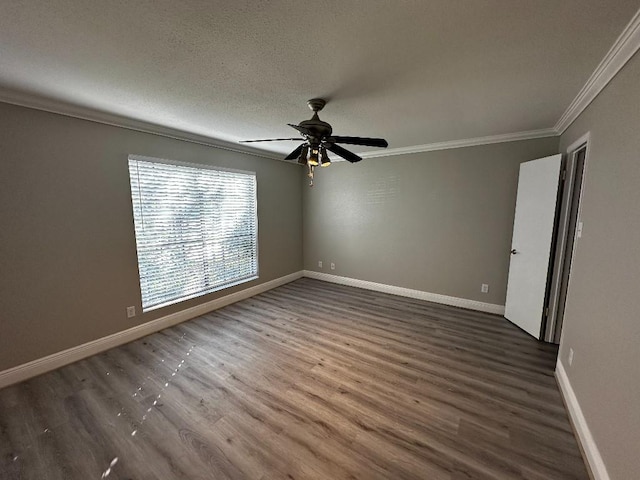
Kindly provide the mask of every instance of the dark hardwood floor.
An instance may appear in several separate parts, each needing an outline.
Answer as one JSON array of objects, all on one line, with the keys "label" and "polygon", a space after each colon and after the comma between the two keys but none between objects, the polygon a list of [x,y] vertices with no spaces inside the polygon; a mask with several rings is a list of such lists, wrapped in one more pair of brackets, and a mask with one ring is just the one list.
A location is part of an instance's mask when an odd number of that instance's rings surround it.
[{"label": "dark hardwood floor", "polygon": [[431,480],[496,479],[588,479],[553,374],[557,348],[535,341],[501,317],[322,282],[305,278],[191,321],[0,391],[0,479],[256,479],[427,479]]}]

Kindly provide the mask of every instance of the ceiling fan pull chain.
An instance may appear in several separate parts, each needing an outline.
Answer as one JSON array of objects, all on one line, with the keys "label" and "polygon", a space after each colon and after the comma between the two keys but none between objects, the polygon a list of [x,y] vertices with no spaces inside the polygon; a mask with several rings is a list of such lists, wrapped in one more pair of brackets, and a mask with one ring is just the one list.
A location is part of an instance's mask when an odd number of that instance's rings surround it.
[{"label": "ceiling fan pull chain", "polygon": [[310,164],[308,164],[309,173],[308,174],[309,179],[310,177],[310,181],[309,185],[312,187],[313,186],[314,172],[315,166]]}]

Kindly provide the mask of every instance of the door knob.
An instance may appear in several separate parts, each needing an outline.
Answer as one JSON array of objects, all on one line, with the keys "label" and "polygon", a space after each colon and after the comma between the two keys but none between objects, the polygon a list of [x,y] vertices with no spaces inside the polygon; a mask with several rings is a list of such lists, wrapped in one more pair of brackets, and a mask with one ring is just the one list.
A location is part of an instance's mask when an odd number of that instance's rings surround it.
[{"label": "door knob", "polygon": [[509,252],[513,255],[517,254],[518,253],[516,249],[515,248],[513,249]]}]

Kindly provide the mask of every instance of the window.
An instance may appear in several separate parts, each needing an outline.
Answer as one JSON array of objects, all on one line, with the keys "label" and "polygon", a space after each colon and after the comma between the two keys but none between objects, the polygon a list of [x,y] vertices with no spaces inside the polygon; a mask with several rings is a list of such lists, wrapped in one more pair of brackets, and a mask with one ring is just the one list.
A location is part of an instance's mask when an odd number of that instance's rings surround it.
[{"label": "window", "polygon": [[257,278],[257,206],[255,173],[225,170],[198,165],[185,164],[141,157],[129,156],[129,167],[143,312],[199,296]]}]

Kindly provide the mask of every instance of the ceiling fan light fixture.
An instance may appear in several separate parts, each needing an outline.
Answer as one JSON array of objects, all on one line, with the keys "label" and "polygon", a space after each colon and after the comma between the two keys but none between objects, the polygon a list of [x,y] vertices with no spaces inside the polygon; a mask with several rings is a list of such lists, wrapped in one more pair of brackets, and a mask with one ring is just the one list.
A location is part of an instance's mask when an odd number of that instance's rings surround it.
[{"label": "ceiling fan light fixture", "polygon": [[327,151],[325,147],[321,147],[320,151],[321,157],[321,167],[327,167],[331,165],[331,161],[329,157],[328,156]]},{"label": "ceiling fan light fixture", "polygon": [[315,166],[319,165],[319,159],[318,161],[319,151],[317,147],[311,147],[311,153],[309,156],[307,163],[310,166]]},{"label": "ceiling fan light fixture", "polygon": [[305,165],[307,165],[307,160],[309,148],[308,146],[303,146],[299,157],[298,160],[298,164]]}]

